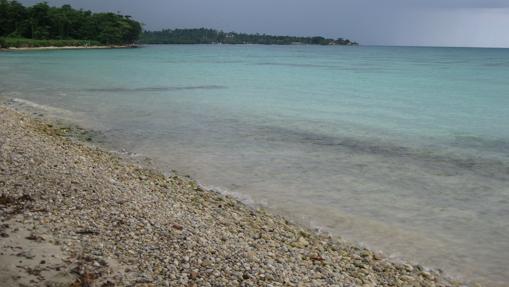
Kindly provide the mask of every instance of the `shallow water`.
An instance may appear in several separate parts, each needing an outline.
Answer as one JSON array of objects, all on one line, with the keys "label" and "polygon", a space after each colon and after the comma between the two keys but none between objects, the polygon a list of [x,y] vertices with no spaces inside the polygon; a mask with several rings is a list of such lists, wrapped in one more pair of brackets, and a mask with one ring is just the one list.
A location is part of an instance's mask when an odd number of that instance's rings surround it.
[{"label": "shallow water", "polygon": [[491,286],[505,286],[509,278],[509,49],[491,49],[368,47],[265,46],[202,45],[198,46],[151,46],[143,49],[12,52],[0,53],[0,95],[54,107],[46,112],[71,111],[73,119],[105,133],[111,145],[154,158],[166,167],[191,175],[207,186],[233,193],[250,203],[264,205],[295,220],[364,244],[394,256],[444,270],[452,274],[484,282]]}]

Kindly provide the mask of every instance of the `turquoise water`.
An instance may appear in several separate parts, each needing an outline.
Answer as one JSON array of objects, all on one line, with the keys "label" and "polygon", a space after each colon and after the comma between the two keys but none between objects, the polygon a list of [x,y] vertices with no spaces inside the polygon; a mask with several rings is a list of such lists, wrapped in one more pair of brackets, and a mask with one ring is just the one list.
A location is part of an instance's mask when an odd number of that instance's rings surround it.
[{"label": "turquoise water", "polygon": [[0,96],[17,99],[18,104],[37,103],[47,113],[71,119],[105,133],[108,145],[153,158],[165,168],[189,174],[208,187],[235,195],[250,204],[261,205],[304,224],[383,251],[393,257],[418,262],[430,267],[441,268],[450,274],[484,282],[489,286],[505,286],[509,280],[509,49],[493,49],[370,47],[349,47],[225,45],[204,45],[200,46],[152,46],[140,49],[10,52],[0,54]]}]

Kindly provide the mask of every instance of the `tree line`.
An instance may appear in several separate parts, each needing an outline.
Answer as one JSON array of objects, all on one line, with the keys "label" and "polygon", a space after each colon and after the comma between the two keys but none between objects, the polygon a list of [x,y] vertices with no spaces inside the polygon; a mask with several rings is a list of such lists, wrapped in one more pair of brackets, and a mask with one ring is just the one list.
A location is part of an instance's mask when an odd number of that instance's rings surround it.
[{"label": "tree line", "polygon": [[168,29],[160,31],[146,31],[142,33],[142,25],[128,16],[112,13],[94,13],[90,11],[73,9],[69,4],[58,7],[51,7],[45,2],[26,7],[14,0],[0,0],[0,46],[36,46],[53,45],[57,46],[72,45],[94,45],[98,44],[109,45],[121,45],[138,43],[147,44],[211,44],[215,43],[230,44],[274,44],[278,45],[301,44],[324,45],[358,45],[356,43],[344,38],[332,39],[318,36],[312,37],[277,36],[262,34],[252,34],[229,32],[203,28],[197,29]]},{"label": "tree line", "polygon": [[301,44],[324,45],[359,45],[347,39],[340,38],[336,39],[331,39],[318,36],[312,37],[277,36],[262,34],[250,34],[218,31],[213,29],[200,28],[198,29],[167,29],[160,31],[145,31],[141,36],[140,43],[147,44],[215,44],[219,43],[226,44],[269,44],[280,45]]},{"label": "tree line", "polygon": [[26,7],[16,1],[4,0],[0,0],[0,37],[7,39],[16,39],[21,38],[32,39],[36,42],[42,40],[83,40],[92,41],[107,45],[118,45],[135,43],[138,39],[142,31],[142,25],[128,16],[111,13],[94,13],[90,11],[78,10],[74,9],[69,5],[64,5],[60,7],[51,7],[45,2]]}]

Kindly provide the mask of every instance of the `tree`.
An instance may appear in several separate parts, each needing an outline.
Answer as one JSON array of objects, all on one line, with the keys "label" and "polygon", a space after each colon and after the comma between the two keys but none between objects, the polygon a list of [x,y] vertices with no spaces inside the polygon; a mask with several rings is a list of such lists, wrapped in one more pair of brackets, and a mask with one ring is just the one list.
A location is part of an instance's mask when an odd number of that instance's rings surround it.
[{"label": "tree", "polygon": [[33,39],[85,40],[94,40],[99,41],[104,44],[130,44],[135,42],[139,37],[142,31],[142,25],[130,17],[112,13],[94,13],[87,11],[73,9],[70,5],[64,5],[61,7],[51,7],[45,2],[39,3],[27,8],[15,1],[4,0],[0,0],[0,37],[21,37]]}]

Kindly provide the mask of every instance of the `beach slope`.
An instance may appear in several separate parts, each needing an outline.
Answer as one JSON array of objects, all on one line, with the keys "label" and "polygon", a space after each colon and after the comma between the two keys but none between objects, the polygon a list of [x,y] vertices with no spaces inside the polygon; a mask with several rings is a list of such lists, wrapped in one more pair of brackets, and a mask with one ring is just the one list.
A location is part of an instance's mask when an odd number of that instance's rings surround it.
[{"label": "beach slope", "polygon": [[439,273],[416,265],[394,263],[375,252],[326,236],[314,234],[279,217],[273,216],[262,210],[256,210],[228,197],[203,189],[190,179],[177,176],[165,176],[160,172],[142,166],[130,160],[78,141],[63,137],[60,129],[51,124],[0,106],[0,216],[2,224],[0,228],[0,280],[8,286],[23,284],[30,286],[460,286]]}]

